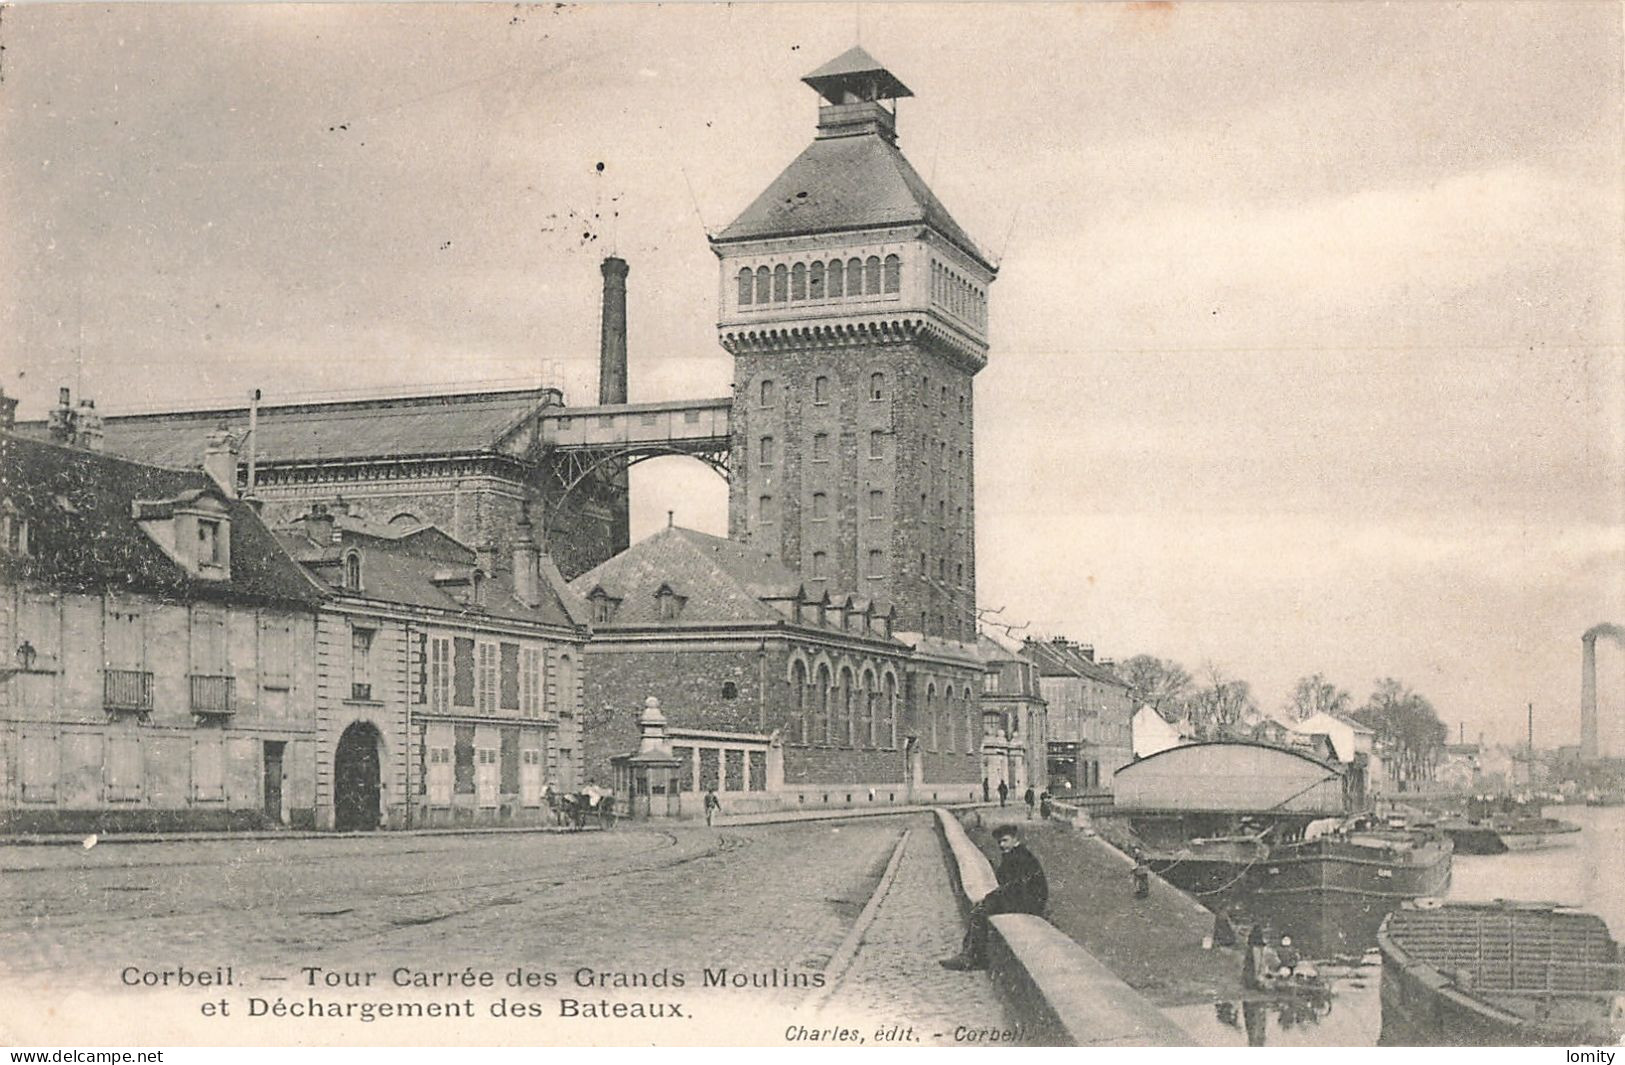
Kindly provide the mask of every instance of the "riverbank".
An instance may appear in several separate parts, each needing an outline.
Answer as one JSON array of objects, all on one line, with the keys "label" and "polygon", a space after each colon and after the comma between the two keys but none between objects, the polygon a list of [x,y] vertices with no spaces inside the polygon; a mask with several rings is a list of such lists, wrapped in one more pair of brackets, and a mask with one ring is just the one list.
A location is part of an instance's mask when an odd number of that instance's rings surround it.
[{"label": "riverbank", "polygon": [[[1050,923],[1083,947],[1115,975],[1161,1008],[1206,1004],[1238,994],[1241,954],[1236,949],[1203,949],[1203,941],[1212,934],[1212,916],[1176,889],[1157,880],[1149,898],[1135,899],[1131,867],[1122,854],[1101,839],[1084,835],[1064,821],[1017,821],[1027,845],[1041,862],[1050,886]],[[996,867],[999,853],[989,831],[998,820],[987,817],[988,811],[969,811],[960,816],[971,838]]]}]

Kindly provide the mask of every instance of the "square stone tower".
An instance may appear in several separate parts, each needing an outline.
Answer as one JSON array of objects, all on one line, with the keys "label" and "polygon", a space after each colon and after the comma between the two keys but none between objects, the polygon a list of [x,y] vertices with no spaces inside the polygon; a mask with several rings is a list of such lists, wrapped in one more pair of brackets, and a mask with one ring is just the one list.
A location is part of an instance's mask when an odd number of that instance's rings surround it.
[{"label": "square stone tower", "polygon": [[895,100],[913,93],[862,49],[855,47],[803,79],[820,97],[816,138],[734,222],[711,240],[720,261],[719,341],[735,358],[729,536],[763,547],[833,597],[851,595],[897,607],[897,628],[955,641],[975,641],[974,377],[987,360],[987,294],[997,270],[944,208],[897,147]]}]

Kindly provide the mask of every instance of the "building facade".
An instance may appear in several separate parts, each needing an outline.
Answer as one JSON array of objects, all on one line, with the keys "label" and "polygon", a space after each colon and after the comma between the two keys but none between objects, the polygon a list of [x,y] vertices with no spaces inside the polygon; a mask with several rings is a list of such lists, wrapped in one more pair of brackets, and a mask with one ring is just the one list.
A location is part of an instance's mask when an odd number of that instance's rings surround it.
[{"label": "building facade", "polygon": [[316,824],[316,656],[318,591],[280,548],[253,508],[236,498],[232,481],[217,482],[201,471],[170,470],[0,432],[0,643],[9,659],[0,670],[0,829],[10,832],[93,832],[288,827],[309,828]]},{"label": "building facade", "polygon": [[1019,651],[1019,642],[1013,645],[984,633],[979,643],[985,669],[980,699],[983,717],[983,774],[991,795],[1001,782],[1019,795],[1030,785],[1041,790],[1048,786],[1048,735],[1047,706],[1042,695],[1036,663]]},{"label": "building facade", "polygon": [[432,526],[377,523],[318,504],[278,532],[284,545],[326,593],[316,627],[316,817],[319,827],[348,831],[403,827],[552,823],[546,792],[572,791],[581,779],[580,684],[586,629],[573,614],[563,579],[538,548],[522,511],[507,556],[476,552]]},{"label": "building facade", "polygon": [[969,799],[979,778],[979,715],[970,685],[952,682],[959,660],[942,669],[931,661],[932,647],[913,647],[894,634],[892,611],[853,597],[838,599],[812,589],[780,562],[751,545],[670,526],[572,582],[572,589],[587,607],[593,630],[586,673],[587,772],[601,781],[610,780],[611,760],[638,748],[639,714],[649,696],[657,699],[666,719],[664,735],[679,763],[680,812],[697,813],[703,793],[715,790],[728,812],[810,806],[839,806]]},{"label": "building facade", "polygon": [[1113,773],[1133,760],[1132,720],[1134,709],[1130,687],[1108,667],[1095,661],[1093,647],[1057,637],[1049,640],[1027,639],[1022,652],[1038,665],[1040,689],[1047,705],[1049,732],[1049,774],[1052,791],[1071,790],[1102,793],[1111,791]]}]

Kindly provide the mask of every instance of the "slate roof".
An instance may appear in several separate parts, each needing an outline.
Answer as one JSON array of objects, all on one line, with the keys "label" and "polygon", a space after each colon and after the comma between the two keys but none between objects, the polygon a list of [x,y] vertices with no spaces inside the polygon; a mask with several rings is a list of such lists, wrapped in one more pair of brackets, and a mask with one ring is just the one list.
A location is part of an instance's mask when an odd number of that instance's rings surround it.
[{"label": "slate roof", "polygon": [[[315,607],[320,594],[249,504],[225,497],[204,472],[166,469],[110,455],[0,432],[0,501],[28,523],[29,555],[19,559],[0,553],[0,577],[39,581],[67,591],[129,591],[179,600],[202,599],[245,600]],[[133,516],[133,504],[212,494],[226,505],[229,514],[231,574],[227,580],[196,579],[147,537]]]},{"label": "slate roof", "polygon": [[[258,414],[257,458],[264,463],[350,459],[380,459],[488,452],[554,396],[546,389],[524,390],[302,404],[261,404]],[[248,430],[249,409],[241,408],[103,416],[106,450],[145,462],[179,468],[192,468],[201,464],[208,437],[223,424],[240,439]],[[46,422],[17,423],[19,430],[37,438],[45,435]]]},{"label": "slate roof", "polygon": [[[584,598],[598,587],[620,603],[607,627],[658,625],[674,627],[698,623],[775,622],[786,618],[764,599],[793,597],[802,592],[802,582],[793,571],[759,550],[748,545],[671,525],[572,580],[570,588]],[[686,600],[676,620],[661,620],[655,594],[664,584]]]},{"label": "slate roof", "polygon": [[1073,675],[1127,689],[1131,686],[1109,668],[1090,660],[1070,644],[1049,640],[1028,639],[1023,646],[1023,653],[1038,665],[1041,676],[1049,677]]},{"label": "slate roof", "polygon": [[926,224],[990,270],[995,269],[968,234],[957,223],[896,146],[875,132],[860,135],[817,139],[805,149],[736,220],[712,240],[718,244],[761,239],[909,224]]},{"label": "slate roof", "polygon": [[395,604],[464,613],[472,616],[569,627],[577,623],[562,598],[568,593],[556,575],[550,580],[544,563],[539,605],[530,607],[515,596],[511,569],[499,564],[497,573],[482,580],[477,603],[469,605],[467,580],[476,562],[476,553],[433,526],[421,526],[405,535],[377,534],[378,526],[341,515],[337,519],[344,538],[340,543],[313,541],[303,526],[293,525],[277,530],[277,535],[290,554],[304,564],[314,579],[337,594],[343,594],[343,554],[358,547],[362,557],[362,597]]}]

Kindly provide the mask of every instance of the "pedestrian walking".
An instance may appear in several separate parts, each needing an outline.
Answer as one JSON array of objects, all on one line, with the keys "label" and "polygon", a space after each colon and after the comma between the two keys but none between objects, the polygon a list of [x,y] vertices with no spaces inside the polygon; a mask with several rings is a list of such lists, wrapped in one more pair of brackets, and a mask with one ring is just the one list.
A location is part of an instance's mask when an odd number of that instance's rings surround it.
[{"label": "pedestrian walking", "polygon": [[972,907],[960,951],[957,955],[939,962],[942,967],[956,971],[985,969],[987,965],[988,920],[993,914],[1024,913],[1042,916],[1046,911],[1048,899],[1047,880],[1037,859],[1022,842],[1019,829],[1013,823],[995,827],[993,834],[1002,855],[996,874],[998,886]]},{"label": "pedestrian walking", "polygon": [[1046,788],[1039,794],[1039,808],[1040,818],[1047,821],[1050,817],[1052,812],[1052,797]]},{"label": "pedestrian walking", "polygon": [[1024,794],[1024,798],[1027,808],[1027,819],[1032,820],[1034,813],[1034,807],[1036,799],[1036,794],[1033,787],[1029,785]]},{"label": "pedestrian walking", "polygon": [[1001,780],[998,787],[999,804],[1001,808],[1006,806],[1009,788],[1006,782]]},{"label": "pedestrian walking", "polygon": [[714,816],[720,809],[720,801],[714,790],[708,790],[705,794],[703,802],[707,826],[712,826]]},{"label": "pedestrian walking", "polygon": [[1144,899],[1150,896],[1150,882],[1151,870],[1142,856],[1135,854],[1136,861],[1132,871],[1135,888],[1133,896],[1137,899]]}]

